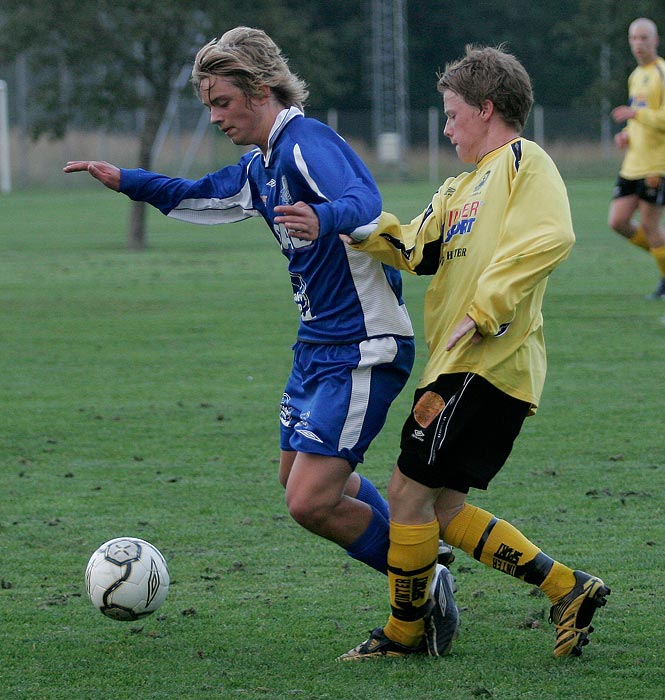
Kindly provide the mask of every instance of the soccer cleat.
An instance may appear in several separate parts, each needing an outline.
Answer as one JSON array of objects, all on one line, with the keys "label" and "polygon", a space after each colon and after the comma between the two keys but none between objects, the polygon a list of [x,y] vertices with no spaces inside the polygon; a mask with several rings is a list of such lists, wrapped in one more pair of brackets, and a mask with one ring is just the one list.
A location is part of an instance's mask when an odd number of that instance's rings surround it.
[{"label": "soccer cleat", "polygon": [[601,579],[581,571],[574,571],[576,583],[572,590],[557,603],[551,607],[549,621],[556,626],[556,639],[554,653],[554,657],[563,657],[571,655],[578,656],[582,655],[582,647],[588,644],[588,636],[594,629],[590,624],[596,609],[606,604],[606,596],[610,594],[611,590]]},{"label": "soccer cleat", "polygon": [[424,618],[425,626],[425,639],[428,655],[433,656],[444,656],[451,652],[453,641],[457,638],[460,622],[460,614],[454,598],[454,593],[456,589],[454,578],[450,572],[445,566],[438,563],[430,591],[429,608]]},{"label": "soccer cleat", "polygon": [[439,546],[438,550],[437,559],[438,563],[443,565],[447,567],[455,561],[455,555],[452,547],[447,544],[442,540],[439,540]]},{"label": "soccer cleat", "polygon": [[357,661],[371,658],[386,657],[401,657],[427,651],[423,643],[415,647],[410,647],[403,645],[388,638],[384,633],[382,628],[376,628],[370,634],[369,638],[359,645],[337,658],[338,661]]},{"label": "soccer cleat", "polygon": [[650,300],[665,300],[665,278],[662,278],[655,291],[645,296],[645,299]]}]

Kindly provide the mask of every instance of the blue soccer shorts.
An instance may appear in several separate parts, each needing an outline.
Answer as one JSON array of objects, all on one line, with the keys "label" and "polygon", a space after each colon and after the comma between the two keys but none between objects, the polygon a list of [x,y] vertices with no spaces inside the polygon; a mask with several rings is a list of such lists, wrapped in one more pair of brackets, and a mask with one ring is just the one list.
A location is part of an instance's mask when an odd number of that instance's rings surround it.
[{"label": "blue soccer shorts", "polygon": [[380,337],[366,340],[356,344],[330,345],[297,342],[294,346],[294,362],[283,396],[280,409],[280,448],[284,450],[338,457],[347,460],[353,468],[362,461],[368,446],[384,425],[390,405],[406,384],[413,366],[415,351],[413,338]]}]

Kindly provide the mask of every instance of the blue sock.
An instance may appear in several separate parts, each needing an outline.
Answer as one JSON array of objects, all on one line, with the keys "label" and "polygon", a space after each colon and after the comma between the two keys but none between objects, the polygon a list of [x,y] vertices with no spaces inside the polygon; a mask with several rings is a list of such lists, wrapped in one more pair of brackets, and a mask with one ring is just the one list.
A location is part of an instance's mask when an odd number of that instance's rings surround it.
[{"label": "blue sock", "polygon": [[373,517],[364,533],[346,550],[351,557],[366,564],[385,575],[387,571],[387,556],[389,544],[389,521],[372,505]]},{"label": "blue sock", "polygon": [[382,514],[386,521],[390,520],[388,503],[381,495],[372,482],[360,475],[360,487],[357,495],[356,496],[357,499],[368,504],[377,510]]}]

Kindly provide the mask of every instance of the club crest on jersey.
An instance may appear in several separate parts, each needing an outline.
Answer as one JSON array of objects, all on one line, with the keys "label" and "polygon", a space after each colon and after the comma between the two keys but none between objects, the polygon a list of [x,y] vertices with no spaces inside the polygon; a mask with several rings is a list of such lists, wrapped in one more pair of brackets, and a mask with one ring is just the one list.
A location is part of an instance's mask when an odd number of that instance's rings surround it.
[{"label": "club crest on jersey", "polygon": [[476,216],[479,208],[482,204],[482,200],[473,200],[475,201],[465,203],[462,208],[451,210],[448,214],[447,219],[444,226],[448,226],[444,236],[444,243],[448,243],[455,235],[465,235],[471,233],[472,228],[476,220]]},{"label": "club crest on jersey", "polygon": [[293,199],[289,189],[287,180],[285,175],[282,175],[280,183],[281,187],[280,192],[280,203],[285,205],[289,205],[293,204]]},{"label": "club crest on jersey", "polygon": [[[290,236],[286,227],[282,224],[277,224],[273,221],[272,225],[274,234],[283,250],[286,251],[295,250],[313,245],[315,241],[301,239]],[[280,179],[280,190],[278,194],[278,200],[281,205],[293,205],[293,197],[290,191],[286,177],[283,175]],[[275,180],[270,180],[268,186],[276,186]]]},{"label": "club crest on jersey", "polygon": [[491,170],[487,170],[483,175],[479,182],[477,183],[472,192],[472,196],[473,195],[477,194],[483,187],[486,183],[491,173]]},{"label": "club crest on jersey", "polygon": [[307,292],[307,286],[305,281],[300,274],[292,273],[290,274],[293,290],[294,300],[299,309],[302,320],[306,322],[314,319],[311,309],[310,301]]}]

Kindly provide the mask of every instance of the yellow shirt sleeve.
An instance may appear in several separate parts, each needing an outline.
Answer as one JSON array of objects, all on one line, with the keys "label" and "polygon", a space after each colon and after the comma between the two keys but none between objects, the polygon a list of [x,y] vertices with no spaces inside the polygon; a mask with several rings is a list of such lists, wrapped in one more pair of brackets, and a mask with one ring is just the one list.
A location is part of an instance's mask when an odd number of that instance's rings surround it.
[{"label": "yellow shirt sleeve", "polygon": [[568,256],[575,239],[572,227],[568,200],[563,187],[552,187],[552,181],[544,172],[523,166],[514,178],[509,199],[509,205],[501,222],[493,257],[478,279],[475,294],[467,313],[476,323],[481,335],[495,335],[504,324],[512,322],[521,303],[541,281],[548,277],[555,267]]},{"label": "yellow shirt sleeve", "polygon": [[387,212],[382,212],[375,230],[368,238],[354,246],[387,264],[413,274],[435,274],[439,266],[440,255],[443,240],[440,219],[442,192],[446,192],[448,185],[454,178],[449,178],[435,194],[429,206],[409,223],[402,225],[396,216]]}]

